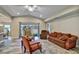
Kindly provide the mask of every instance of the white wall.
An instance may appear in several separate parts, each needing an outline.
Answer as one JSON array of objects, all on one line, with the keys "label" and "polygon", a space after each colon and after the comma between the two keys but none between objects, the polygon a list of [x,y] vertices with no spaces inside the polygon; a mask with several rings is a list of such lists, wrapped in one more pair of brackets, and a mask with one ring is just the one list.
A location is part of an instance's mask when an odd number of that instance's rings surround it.
[{"label": "white wall", "polygon": [[49,18],[48,21],[45,21],[51,24],[52,32],[55,31],[60,32],[64,32],[73,34],[79,36],[79,7],[78,6],[74,6],[70,8],[63,11],[61,12],[63,13],[59,13],[56,17],[54,16],[51,17],[53,18]]},{"label": "white wall", "polygon": [[62,32],[71,33],[75,35],[79,36],[79,16],[75,16],[67,18],[66,17],[59,19],[56,20],[52,22],[52,26],[53,30],[52,31]]}]

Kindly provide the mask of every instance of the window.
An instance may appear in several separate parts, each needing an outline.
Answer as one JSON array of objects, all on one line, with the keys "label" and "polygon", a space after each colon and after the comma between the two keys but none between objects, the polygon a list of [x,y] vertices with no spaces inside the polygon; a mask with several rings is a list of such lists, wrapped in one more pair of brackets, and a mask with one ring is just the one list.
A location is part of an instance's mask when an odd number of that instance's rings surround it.
[{"label": "window", "polygon": [[4,32],[6,36],[10,36],[10,30],[11,32],[10,24],[4,24]]}]

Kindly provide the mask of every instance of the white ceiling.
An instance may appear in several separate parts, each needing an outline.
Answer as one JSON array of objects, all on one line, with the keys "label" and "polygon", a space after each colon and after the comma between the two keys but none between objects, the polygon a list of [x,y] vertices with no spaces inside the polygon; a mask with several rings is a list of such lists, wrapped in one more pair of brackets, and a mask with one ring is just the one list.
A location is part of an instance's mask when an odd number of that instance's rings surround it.
[{"label": "white ceiling", "polygon": [[[32,12],[28,11],[24,6],[25,5],[3,5],[5,6],[0,6],[1,8],[5,10],[9,15],[10,13],[10,15],[15,17],[16,16],[32,16],[37,18],[46,19],[55,15],[58,13],[62,12],[63,10],[70,7],[71,6],[65,5],[36,5],[38,6],[37,9],[36,9]],[[20,14],[17,14],[18,13]],[[40,15],[41,15],[41,16],[40,17]]]}]

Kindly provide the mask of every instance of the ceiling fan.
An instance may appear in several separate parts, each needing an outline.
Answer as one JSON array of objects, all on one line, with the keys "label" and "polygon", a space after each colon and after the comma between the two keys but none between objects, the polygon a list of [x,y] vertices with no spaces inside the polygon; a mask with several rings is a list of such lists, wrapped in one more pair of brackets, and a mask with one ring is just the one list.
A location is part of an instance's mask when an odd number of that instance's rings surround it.
[{"label": "ceiling fan", "polygon": [[39,7],[36,5],[26,5],[25,8],[31,12],[32,12]]}]

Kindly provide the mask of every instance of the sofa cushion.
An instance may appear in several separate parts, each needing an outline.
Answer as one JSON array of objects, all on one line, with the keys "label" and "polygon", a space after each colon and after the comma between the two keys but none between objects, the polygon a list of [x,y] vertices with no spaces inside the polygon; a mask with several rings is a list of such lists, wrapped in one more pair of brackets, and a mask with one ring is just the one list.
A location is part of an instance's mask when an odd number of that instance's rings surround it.
[{"label": "sofa cushion", "polygon": [[55,37],[55,41],[59,42],[61,45],[61,43],[65,43],[67,41],[60,40],[56,38]]},{"label": "sofa cushion", "polygon": [[69,37],[71,37],[73,35],[69,34],[65,34]]},{"label": "sofa cushion", "polygon": [[61,40],[66,41],[69,37],[66,35],[64,35],[60,37],[59,40]]},{"label": "sofa cushion", "polygon": [[50,33],[49,36],[51,36],[55,33]]},{"label": "sofa cushion", "polygon": [[57,37],[57,32],[54,32],[52,36],[55,37]]},{"label": "sofa cushion", "polygon": [[50,33],[49,36],[56,37],[58,35],[55,33]]},{"label": "sofa cushion", "polygon": [[62,33],[58,33],[57,36],[58,40],[62,35]]}]

